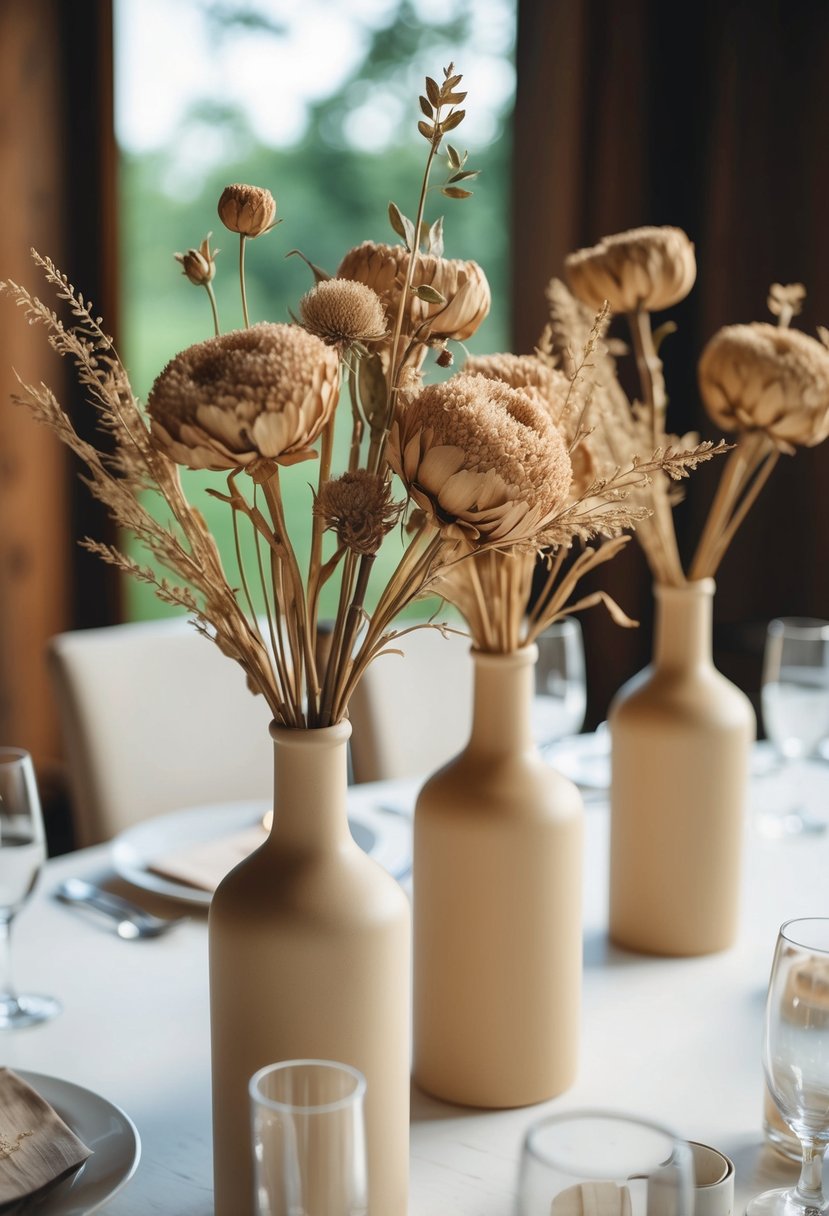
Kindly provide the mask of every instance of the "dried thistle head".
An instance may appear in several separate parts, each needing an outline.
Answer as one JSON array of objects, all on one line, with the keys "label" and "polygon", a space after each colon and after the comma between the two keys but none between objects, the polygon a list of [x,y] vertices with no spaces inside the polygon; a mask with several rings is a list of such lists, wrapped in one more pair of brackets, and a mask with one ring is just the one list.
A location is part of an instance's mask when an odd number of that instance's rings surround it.
[{"label": "dried thistle head", "polygon": [[220,250],[210,250],[209,243],[212,233],[208,233],[201,243],[198,249],[191,248],[185,253],[175,253],[174,257],[182,266],[182,272],[192,284],[199,286],[205,286],[212,282],[215,275],[215,259]]},{"label": "dried thistle head", "polygon": [[509,353],[470,357],[464,362],[464,373],[481,375],[503,382],[537,397],[545,405],[554,421],[559,419],[570,392],[571,382],[560,370],[546,364],[534,355],[516,355]]},{"label": "dried thistle head", "polygon": [[503,383],[480,376],[460,375],[421,390],[400,412],[393,425],[387,450],[390,464],[403,481],[413,500],[448,541],[517,543],[531,538],[544,518],[567,498],[571,475],[570,460],[562,438],[545,409],[526,394]]},{"label": "dried thistle head", "polygon": [[698,367],[700,391],[709,416],[724,431],[764,431],[780,450],[791,451],[792,445],[813,446],[829,436],[829,350],[821,343],[800,331],[760,322],[724,327],[712,337],[702,352]]},{"label": "dried thistle head", "polygon": [[565,272],[573,294],[596,313],[607,299],[612,313],[630,313],[638,310],[657,311],[670,307],[684,298],[692,288],[696,277],[694,245],[680,228],[664,226],[638,228],[604,238],[595,246],[571,253],[565,260]]},{"label": "dried thistle head", "polygon": [[301,298],[299,306],[302,323],[306,330],[333,346],[347,346],[355,342],[378,342],[386,335],[386,320],[383,304],[375,291],[363,283],[345,279],[330,279],[319,282]]},{"label": "dried thistle head", "polygon": [[271,229],[276,221],[276,202],[271,192],[264,188],[237,183],[226,186],[220,197],[217,210],[222,223],[231,231],[250,238],[258,237]]},{"label": "dried thistle head", "polygon": [[319,339],[294,325],[261,323],[244,330],[234,331],[189,347],[170,362],[154,382],[148,400],[154,444],[176,462],[191,468],[226,469],[254,466],[262,457],[286,465],[315,456],[311,446],[332,414],[338,397],[339,361],[335,352]]},{"label": "dried thistle head", "polygon": [[372,555],[377,553],[385,536],[397,523],[405,504],[394,502],[391,495],[391,486],[383,475],[371,473],[364,469],[357,469],[323,483],[314,503],[314,514],[323,520],[326,528],[336,531],[340,545],[360,555]]},{"label": "dried thistle head", "polygon": [[[423,340],[465,340],[473,334],[488,314],[491,302],[490,288],[483,271],[475,262],[447,259],[430,254],[419,254],[416,260],[412,284],[413,290],[406,304],[406,332],[411,333],[423,325]],[[402,245],[391,246],[367,241],[347,252],[337,271],[337,278],[357,280],[372,288],[382,300],[389,326],[394,324],[410,255]],[[422,288],[432,289],[443,301],[422,299],[415,293]]]}]

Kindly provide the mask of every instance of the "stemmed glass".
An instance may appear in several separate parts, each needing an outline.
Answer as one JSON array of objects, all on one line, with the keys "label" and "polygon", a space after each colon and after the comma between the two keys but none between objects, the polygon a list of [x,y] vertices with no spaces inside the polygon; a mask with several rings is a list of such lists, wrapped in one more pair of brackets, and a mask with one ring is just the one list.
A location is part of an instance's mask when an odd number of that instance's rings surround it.
[{"label": "stemmed glass", "polygon": [[0,748],[0,1029],[16,1029],[48,1020],[62,1009],[57,999],[45,996],[16,994],[11,980],[11,929],[12,921],[31,893],[47,853],[39,797],[31,757],[24,749]]},{"label": "stemmed glass", "polygon": [[251,1078],[250,1090],[257,1214],[261,1216],[367,1216],[367,1172],[363,1104],[366,1087],[365,1077],[355,1068],[333,1061],[307,1059],[282,1062],[264,1067]]},{"label": "stemmed glass", "polygon": [[765,730],[783,762],[783,782],[793,789],[789,806],[761,818],[759,826],[765,834],[779,836],[807,831],[820,832],[826,829],[826,823],[809,815],[801,797],[796,793],[799,764],[814,751],[822,738],[829,734],[829,622],[805,618],[781,618],[771,621],[768,627],[763,670],[762,707]]},{"label": "stemmed glass", "polygon": [[800,1177],[796,1187],[763,1192],[749,1203],[746,1216],[819,1216],[828,1210],[822,1189],[822,1162],[829,1136],[829,918],[806,918],[786,922],[779,931],[769,983],[764,1024],[763,1062],[769,1091],[782,1116],[801,1142],[802,1162]]},{"label": "stemmed glass", "polygon": [[533,725],[536,742],[542,750],[568,735],[578,732],[584,721],[586,706],[586,684],[583,637],[580,624],[575,618],[567,617],[551,625],[537,638],[538,656],[535,669],[535,694],[533,710]]},{"label": "stemmed glass", "polygon": [[603,1111],[588,1110],[555,1114],[534,1124],[527,1133],[522,1150],[516,1216],[575,1216],[592,1211],[603,1216],[691,1216],[693,1209],[693,1161],[689,1145],[661,1126],[635,1117]]}]

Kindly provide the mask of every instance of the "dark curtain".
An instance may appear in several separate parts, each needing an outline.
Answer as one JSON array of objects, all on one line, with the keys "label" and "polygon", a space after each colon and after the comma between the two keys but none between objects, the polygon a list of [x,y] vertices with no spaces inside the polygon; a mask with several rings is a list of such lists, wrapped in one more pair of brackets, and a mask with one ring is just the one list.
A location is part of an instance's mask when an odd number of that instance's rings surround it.
[{"label": "dark curtain", "polygon": [[[695,364],[703,345],[722,324],[771,319],[764,308],[769,283],[803,281],[810,293],[797,324],[814,335],[816,324],[829,324],[829,228],[824,217],[829,183],[829,7],[824,0],[801,0],[796,4],[751,0],[670,4],[641,0],[519,0],[513,218],[516,351],[532,350],[545,318],[544,287],[551,274],[561,274],[565,254],[611,233],[644,224],[672,224],[684,228],[696,244],[699,280],[691,296],[670,314],[680,328],[664,347],[671,428],[717,438],[698,401]],[[829,443],[782,460],[720,567],[715,605],[715,655],[720,668],[756,699],[765,624],[774,615],[829,616]],[[615,688],[648,660],[652,611],[649,572],[635,546],[603,571],[602,583],[643,626],[636,632],[619,630],[595,609],[583,619],[588,649],[591,723],[603,717]],[[713,462],[693,473],[676,517],[683,557],[689,561],[720,472]]]},{"label": "dark curtain", "polygon": [[[10,278],[42,296],[46,289],[28,254],[31,246],[52,257],[115,328],[116,320],[115,160],[112,118],[112,17],[110,0],[6,0],[0,7],[0,168],[4,201],[0,240],[0,278]],[[48,637],[63,629],[110,622],[119,616],[117,584],[107,567],[78,548],[82,536],[111,537],[110,523],[78,480],[76,468],[54,438],[8,399],[16,388],[13,367],[26,381],[49,383],[87,436],[95,423],[76,388],[72,374],[48,349],[43,329],[29,327],[5,297],[0,300],[0,742],[27,748],[34,756],[45,801],[60,787],[58,727],[44,657]]]}]

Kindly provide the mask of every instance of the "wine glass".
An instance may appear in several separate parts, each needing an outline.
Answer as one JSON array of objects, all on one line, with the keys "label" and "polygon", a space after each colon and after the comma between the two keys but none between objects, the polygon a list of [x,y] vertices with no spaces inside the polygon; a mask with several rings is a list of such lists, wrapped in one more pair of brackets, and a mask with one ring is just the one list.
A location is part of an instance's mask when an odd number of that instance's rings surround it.
[{"label": "wine glass", "polygon": [[829,918],[810,918],[787,921],[779,930],[768,990],[764,1024],[763,1061],[768,1089],[783,1118],[800,1140],[802,1151],[801,1175],[795,1187],[763,1192],[749,1203],[746,1216],[820,1216],[828,1210],[822,1191],[822,1162],[829,1136]]},{"label": "wine glass", "polygon": [[249,1086],[251,1105],[257,1216],[366,1216],[368,1211],[366,1149],[363,1108],[366,1083],[363,1074],[353,1067],[333,1061],[306,1059],[274,1063],[254,1073]]},{"label": "wine glass", "polygon": [[583,1212],[594,1212],[598,1216],[691,1216],[693,1209],[693,1160],[689,1145],[664,1127],[633,1116],[598,1110],[587,1110],[554,1114],[531,1126],[524,1141],[520,1167],[516,1216],[579,1216]]},{"label": "wine glass", "polygon": [[61,1009],[59,1002],[50,996],[18,995],[14,989],[11,976],[11,924],[33,890],[39,872],[46,858],[46,845],[39,798],[31,756],[22,749],[3,747],[0,751],[0,1029],[15,1029],[38,1023],[55,1016]]},{"label": "wine glass", "polygon": [[575,618],[567,617],[548,627],[536,640],[538,656],[535,668],[535,695],[533,709],[533,731],[537,745],[544,750],[565,736],[578,732],[584,721],[586,706],[586,687],[583,637],[580,624]]},{"label": "wine glass", "polygon": [[767,835],[779,836],[807,831],[822,832],[827,826],[825,822],[810,815],[798,790],[800,765],[815,750],[821,739],[829,733],[829,622],[807,618],[781,618],[769,622],[763,667],[762,710],[765,729],[783,763],[782,784],[788,789],[788,804],[776,812],[764,815],[759,822],[760,829]]}]

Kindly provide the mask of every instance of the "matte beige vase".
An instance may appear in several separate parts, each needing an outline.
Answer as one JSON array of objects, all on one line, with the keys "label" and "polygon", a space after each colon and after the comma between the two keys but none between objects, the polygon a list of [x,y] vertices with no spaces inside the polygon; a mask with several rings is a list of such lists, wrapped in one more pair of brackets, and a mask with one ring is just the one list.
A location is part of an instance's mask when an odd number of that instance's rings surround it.
[{"label": "matte beige vase", "polygon": [[348,722],[324,729],[295,731],[271,726],[275,747],[275,817],[269,840],[224,879],[212,900],[209,919],[215,1198],[215,1216],[248,1216],[254,1209],[248,1081],[257,1069],[282,1059],[317,1058],[346,1062],[363,1072],[367,1081],[365,1109],[368,1160],[370,1216],[406,1216],[408,1197],[410,1002],[410,908],[401,887],[355,844],[348,829],[346,799]]},{"label": "matte beige vase", "polygon": [[746,696],[715,669],[712,659],[712,611],[715,583],[710,578],[679,588],[657,586],[653,663],[621,688],[611,707],[611,815],[610,934],[616,943],[632,950],[663,955],[700,955],[720,951],[733,945],[738,929],[744,826],[750,752],[756,729],[754,712]]},{"label": "matte beige vase", "polygon": [[573,1082],[577,1068],[582,964],[581,898],[584,807],[576,786],[542,762],[531,735],[535,645],[509,656],[473,652],[475,679],[473,726],[467,748],[426,783],[416,803],[414,835],[414,1078],[423,1089],[444,1100],[477,1107],[499,1108],[533,1104],[561,1093]]}]

